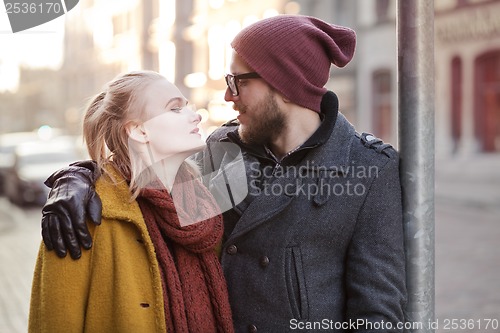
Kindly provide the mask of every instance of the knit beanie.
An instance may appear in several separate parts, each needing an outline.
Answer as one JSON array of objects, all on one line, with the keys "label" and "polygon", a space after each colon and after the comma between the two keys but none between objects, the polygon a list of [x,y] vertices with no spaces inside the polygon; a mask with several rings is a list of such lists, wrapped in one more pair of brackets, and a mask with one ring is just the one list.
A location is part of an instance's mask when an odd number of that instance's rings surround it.
[{"label": "knit beanie", "polygon": [[279,15],[261,20],[241,30],[232,41],[231,45],[238,55],[269,84],[292,102],[320,113],[320,108],[322,97],[327,90],[324,86],[329,78],[331,63],[339,67],[345,66],[352,58],[354,53],[356,37],[355,32],[348,28],[331,24],[314,17],[298,15]]}]

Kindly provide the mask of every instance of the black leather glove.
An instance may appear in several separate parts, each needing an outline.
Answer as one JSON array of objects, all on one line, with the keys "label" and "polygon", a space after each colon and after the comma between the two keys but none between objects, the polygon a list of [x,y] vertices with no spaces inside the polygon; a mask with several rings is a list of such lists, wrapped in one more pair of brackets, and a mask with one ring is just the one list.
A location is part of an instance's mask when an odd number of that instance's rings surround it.
[{"label": "black leather glove", "polygon": [[94,188],[94,184],[99,175],[96,163],[92,161],[80,161],[72,164],[68,167],[58,170],[45,181],[45,185],[51,188],[47,201],[42,210],[42,237],[48,250],[54,250],[59,257],[65,257],[68,249],[73,260],[81,257],[81,246],[86,249],[91,249],[92,241],[85,219],[89,219],[98,226],[101,222],[102,203]]}]

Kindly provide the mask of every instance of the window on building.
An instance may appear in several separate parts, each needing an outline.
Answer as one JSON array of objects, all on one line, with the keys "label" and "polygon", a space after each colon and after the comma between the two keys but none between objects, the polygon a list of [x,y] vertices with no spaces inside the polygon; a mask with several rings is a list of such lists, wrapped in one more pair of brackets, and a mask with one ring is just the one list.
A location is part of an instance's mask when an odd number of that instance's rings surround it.
[{"label": "window on building", "polygon": [[385,69],[374,72],[372,79],[372,105],[373,107],[372,122],[374,134],[386,142],[391,140],[392,124],[392,109],[393,111],[392,100],[391,73],[390,70]]},{"label": "window on building", "polygon": [[451,118],[451,134],[453,146],[453,150],[454,154],[457,151],[460,141],[462,133],[462,68],[462,63],[461,58],[457,57],[453,57],[451,64],[451,104],[450,102],[451,108],[450,116]]},{"label": "window on building", "polygon": [[483,152],[500,152],[500,50],[494,50],[486,53],[478,57],[475,62],[475,79],[474,83],[475,91],[475,108],[474,112],[476,137],[479,141]]},{"label": "window on building", "polygon": [[377,22],[382,22],[387,20],[388,18],[389,10],[390,0],[376,0],[376,11],[375,9],[376,14]]}]

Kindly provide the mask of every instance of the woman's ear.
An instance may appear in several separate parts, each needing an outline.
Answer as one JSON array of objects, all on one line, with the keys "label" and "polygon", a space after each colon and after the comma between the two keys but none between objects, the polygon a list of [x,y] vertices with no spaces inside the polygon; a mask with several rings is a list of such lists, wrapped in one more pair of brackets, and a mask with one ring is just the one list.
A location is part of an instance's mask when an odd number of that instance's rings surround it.
[{"label": "woman's ear", "polygon": [[143,125],[133,121],[129,121],[125,126],[126,131],[130,139],[131,139],[139,143],[148,143],[149,141]]}]

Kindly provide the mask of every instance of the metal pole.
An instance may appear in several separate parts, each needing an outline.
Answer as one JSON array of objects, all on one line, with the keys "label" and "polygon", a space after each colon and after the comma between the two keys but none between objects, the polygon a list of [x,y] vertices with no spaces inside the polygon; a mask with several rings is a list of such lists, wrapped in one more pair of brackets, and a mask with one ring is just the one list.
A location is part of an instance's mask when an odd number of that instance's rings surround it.
[{"label": "metal pole", "polygon": [[401,162],[400,172],[403,192],[403,202],[407,276],[408,304],[406,310],[406,324],[414,323],[413,327],[405,332],[434,332],[436,327],[435,318],[434,229],[434,68],[434,0],[398,0],[398,53],[399,85],[399,146]]}]

